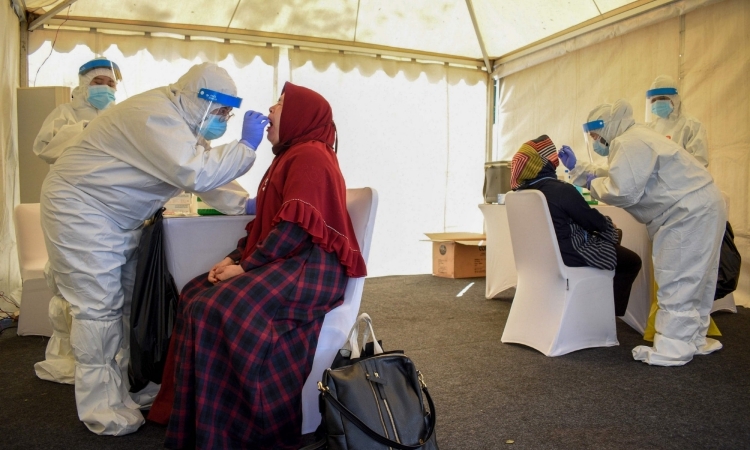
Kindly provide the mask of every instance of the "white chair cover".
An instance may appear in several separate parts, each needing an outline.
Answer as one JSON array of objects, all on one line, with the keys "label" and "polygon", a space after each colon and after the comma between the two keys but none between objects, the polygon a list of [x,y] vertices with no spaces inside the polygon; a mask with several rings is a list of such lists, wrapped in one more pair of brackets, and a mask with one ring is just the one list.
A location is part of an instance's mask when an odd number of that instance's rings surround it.
[{"label": "white chair cover", "polygon": [[[318,395],[317,384],[322,378],[323,372],[330,367],[337,352],[346,342],[350,331],[356,320],[361,301],[365,278],[350,278],[347,284],[343,304],[326,314],[318,342],[312,369],[303,387],[302,400],[303,420],[301,433],[305,434],[314,432],[320,423],[321,417],[318,406]],[[364,260],[368,261],[370,247],[378,203],[377,191],[371,188],[360,188],[358,189],[347,189],[347,207]]]},{"label": "white chair cover", "polygon": [[47,284],[44,275],[44,268],[48,259],[40,218],[40,203],[23,203],[15,206],[14,215],[19,263],[22,281],[22,289],[17,334],[21,336],[32,335],[51,336],[53,332],[48,313],[49,302],[53,295]]},{"label": "white chair cover", "polygon": [[617,345],[612,279],[615,272],[586,267],[568,267],[563,264],[546,200],[541,192],[534,190],[507,193],[506,204],[514,257],[518,275],[516,292],[501,340],[504,343],[515,343],[527,345],[549,356],[558,356],[585,348]]}]

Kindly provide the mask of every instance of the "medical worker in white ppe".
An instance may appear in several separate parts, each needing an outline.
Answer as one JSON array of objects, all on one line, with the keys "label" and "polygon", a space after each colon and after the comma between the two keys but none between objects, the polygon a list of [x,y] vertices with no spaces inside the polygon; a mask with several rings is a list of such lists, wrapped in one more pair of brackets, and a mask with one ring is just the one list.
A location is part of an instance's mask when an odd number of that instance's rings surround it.
[{"label": "medical worker in white ppe", "polygon": [[681,146],[698,160],[704,167],[708,167],[708,143],[706,129],[698,120],[685,114],[676,83],[670,76],[662,75],[656,78],[646,93],[646,124],[660,134],[665,136]]},{"label": "medical worker in white ppe", "polygon": [[121,72],[117,64],[107,59],[99,58],[90,61],[82,65],[79,70],[79,85],[72,90],[72,102],[62,104],[55,108],[46,118],[35,140],[33,147],[35,154],[52,165],[59,155],[48,153],[47,149],[59,148],[59,146],[48,146],[53,139],[64,140],[74,137],[83,130],[89,121],[94,119],[115,102],[115,95],[117,88],[117,83],[122,80]]},{"label": "medical worker in white ppe", "polygon": [[[62,150],[62,145],[49,145],[54,138],[61,142],[74,137],[82,131],[89,122],[114,103],[117,84],[122,78],[118,64],[103,58],[98,58],[83,64],[79,70],[79,85],[72,91],[72,101],[60,105],[51,112],[45,120],[34,142],[33,150],[41,159],[53,165],[59,155],[50,153],[48,149]],[[70,305],[62,296],[49,272],[49,264],[44,270],[48,284],[53,294],[49,304],[48,311],[53,333],[48,342],[45,354],[45,360],[35,364],[35,371],[38,377],[45,380],[69,384],[74,383],[74,359],[69,340],[71,321]]]},{"label": "medical worker in white ppe", "polygon": [[632,352],[635,359],[654,365],[670,366],[683,365],[697,355],[708,354],[723,347],[718,341],[706,337],[717,277],[720,246],[725,229],[726,217],[724,201],[709,172],[680,146],[644,125],[635,124],[631,105],[624,99],[599,106],[590,113],[583,129],[595,152],[608,158],[608,174],[602,177],[590,172],[584,176],[592,197],[607,204],[624,208],[638,221],[645,224],[653,244],[652,253],[655,279],[658,285],[657,298],[659,309],[656,315],[653,347],[637,346]]},{"label": "medical worker in white ppe", "polygon": [[129,331],[129,313],[139,238],[144,220],[152,216],[170,198],[183,191],[203,192],[223,185],[248,171],[255,159],[255,149],[261,141],[267,117],[248,110],[243,121],[242,139],[208,150],[198,143],[222,136],[233,108],[240,106],[235,84],[226,71],[214,64],[204,63],[193,67],[174,84],[142,93],[110,108],[93,121],[75,138],[67,143],[44,181],[41,197],[41,218],[52,274],[64,298],[70,303],[73,317],[70,338],[75,360],[75,395],[79,418],[96,434],[121,435],[135,432],[144,422],[139,406],[128,393],[127,370]]}]

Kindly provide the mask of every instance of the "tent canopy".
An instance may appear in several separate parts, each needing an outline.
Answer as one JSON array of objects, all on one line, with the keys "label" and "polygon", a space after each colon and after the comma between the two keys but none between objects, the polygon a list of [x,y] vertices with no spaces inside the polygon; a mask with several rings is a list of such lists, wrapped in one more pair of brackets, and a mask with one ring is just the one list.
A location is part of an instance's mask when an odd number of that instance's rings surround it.
[{"label": "tent canopy", "polygon": [[477,65],[489,68],[498,60],[552,40],[558,36],[569,36],[577,30],[586,30],[669,3],[669,0],[528,0],[521,2],[489,0],[420,0],[398,1],[370,0],[227,0],[220,1],[196,0],[130,0],[124,3],[96,0],[26,0],[27,10],[36,16],[29,21],[31,30],[48,21],[68,26],[141,30],[155,29],[190,30],[196,33],[243,37],[250,40],[365,51],[422,59]]}]

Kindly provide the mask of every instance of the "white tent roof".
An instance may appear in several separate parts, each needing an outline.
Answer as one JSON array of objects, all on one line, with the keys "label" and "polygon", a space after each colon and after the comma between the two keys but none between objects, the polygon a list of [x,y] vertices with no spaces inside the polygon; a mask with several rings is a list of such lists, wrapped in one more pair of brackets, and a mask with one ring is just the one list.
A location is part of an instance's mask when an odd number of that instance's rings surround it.
[{"label": "white tent roof", "polygon": [[418,0],[401,1],[389,0],[171,0],[130,0],[126,2],[94,0],[26,0],[27,9],[43,17],[30,25],[32,29],[51,19],[56,23],[67,18],[66,26],[126,28],[146,30],[150,27],[219,35],[242,36],[251,40],[348,49],[352,48],[410,57],[485,66],[522,49],[616,18],[664,5],[669,0]]}]

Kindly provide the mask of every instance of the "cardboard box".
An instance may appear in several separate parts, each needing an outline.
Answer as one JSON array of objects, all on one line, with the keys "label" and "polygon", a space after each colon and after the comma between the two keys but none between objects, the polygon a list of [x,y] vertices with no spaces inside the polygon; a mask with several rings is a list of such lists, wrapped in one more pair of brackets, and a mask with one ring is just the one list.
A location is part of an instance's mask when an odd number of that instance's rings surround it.
[{"label": "cardboard box", "polygon": [[486,273],[486,248],[485,235],[477,233],[455,232],[457,233],[425,233],[432,242],[433,248],[433,275],[448,278],[461,278],[484,277]]}]

